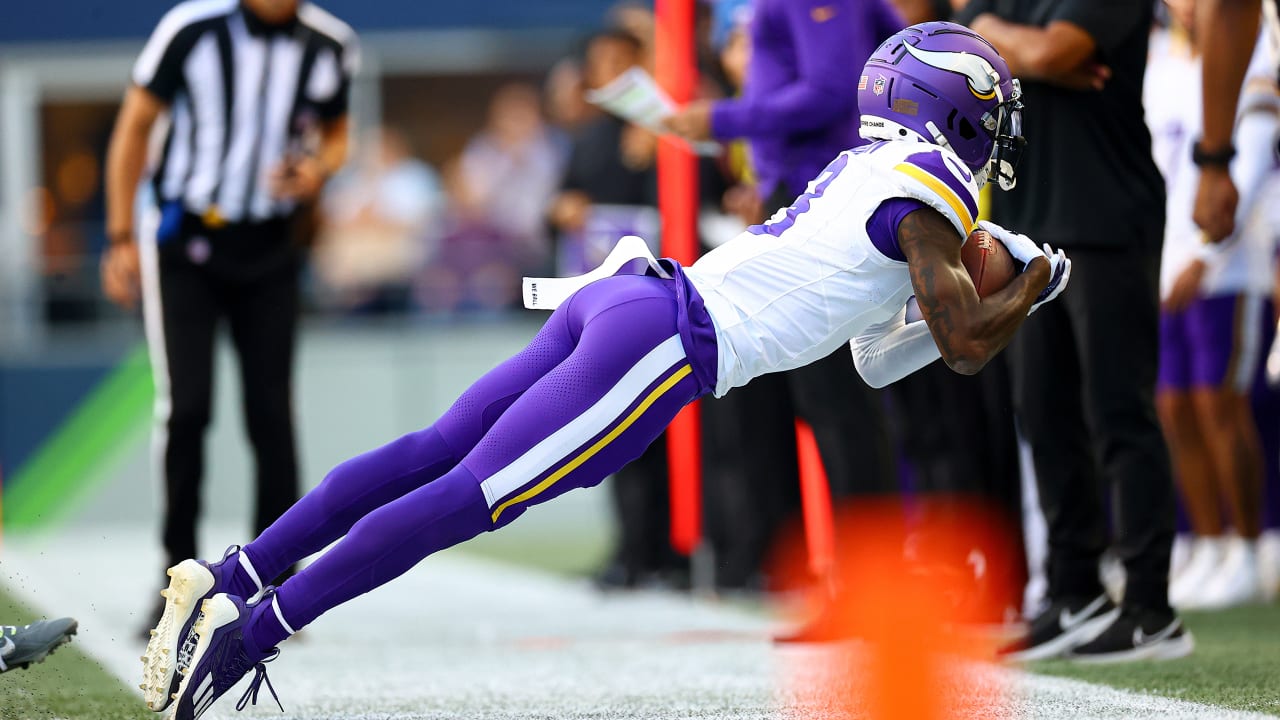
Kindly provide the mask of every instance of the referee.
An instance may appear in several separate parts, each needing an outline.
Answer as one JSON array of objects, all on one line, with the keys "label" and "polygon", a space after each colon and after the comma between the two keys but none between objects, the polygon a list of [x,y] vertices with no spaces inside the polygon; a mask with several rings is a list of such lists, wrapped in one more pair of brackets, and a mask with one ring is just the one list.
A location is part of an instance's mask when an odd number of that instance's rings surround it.
[{"label": "referee", "polygon": [[[137,60],[109,146],[106,179],[108,248],[101,264],[106,297],[129,309],[142,297],[156,390],[156,453],[165,491],[163,541],[170,565],[197,555],[196,528],[204,461],[204,435],[210,419],[215,330],[225,320],[238,355],[246,426],[256,464],[255,530],[262,531],[297,499],[298,481],[291,394],[302,246],[296,239],[302,214],[346,157],[349,86],[358,58],[355,34],[348,25],[310,3],[293,0],[187,0],[164,15]],[[148,170],[155,208],[134,214],[139,184]],[[153,128],[163,116],[163,145],[148,153]]]}]

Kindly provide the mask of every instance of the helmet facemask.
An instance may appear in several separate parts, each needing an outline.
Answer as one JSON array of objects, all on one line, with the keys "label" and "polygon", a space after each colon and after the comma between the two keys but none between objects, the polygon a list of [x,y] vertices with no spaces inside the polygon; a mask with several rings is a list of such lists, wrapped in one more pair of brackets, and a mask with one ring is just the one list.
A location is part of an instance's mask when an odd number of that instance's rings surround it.
[{"label": "helmet facemask", "polygon": [[991,159],[981,172],[981,176],[984,180],[995,179],[1003,191],[1012,190],[1016,185],[1016,169],[1027,141],[1022,135],[1021,113],[1022,109],[1020,82],[1016,79],[1012,79],[1012,95],[998,104],[992,113],[983,114],[982,122],[984,129],[992,135],[994,141]]}]

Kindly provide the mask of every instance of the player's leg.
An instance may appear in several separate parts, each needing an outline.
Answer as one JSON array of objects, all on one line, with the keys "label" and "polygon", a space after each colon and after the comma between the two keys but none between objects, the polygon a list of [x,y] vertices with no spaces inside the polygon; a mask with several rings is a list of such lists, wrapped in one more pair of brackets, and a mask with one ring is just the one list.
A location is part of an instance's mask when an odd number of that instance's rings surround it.
[{"label": "player's leg", "polygon": [[1200,536],[1218,536],[1222,530],[1221,515],[1213,479],[1213,467],[1191,396],[1192,381],[1191,366],[1193,351],[1187,329],[1188,317],[1186,312],[1162,312],[1160,320],[1160,357],[1156,400],[1157,411],[1179,481],[1185,507],[1194,533]]},{"label": "player's leg", "polygon": [[1197,355],[1192,398],[1208,452],[1215,468],[1216,489],[1229,514],[1235,535],[1223,538],[1223,556],[1210,575],[1202,579],[1193,604],[1199,607],[1223,607],[1261,599],[1262,589],[1255,548],[1261,530],[1262,452],[1248,397],[1249,386],[1255,374],[1261,351],[1260,317],[1264,306],[1259,296],[1231,295],[1199,299],[1190,311]]},{"label": "player's leg", "polygon": [[625,278],[631,283],[642,282],[635,299],[619,301],[630,289],[626,281],[609,287],[592,286],[575,297],[569,315],[571,330],[580,336],[572,353],[511,404],[469,453],[440,479],[387,504],[362,518],[339,544],[280,588],[276,599],[281,615],[266,615],[264,642],[279,642],[277,618],[296,629],[312,621],[324,611],[395,578],[432,553],[511,522],[529,507],[574,488],[592,486],[641,454],[683,406],[700,393],[676,330],[675,299],[664,292],[655,296],[651,289],[667,287],[648,278]]},{"label": "player's leg", "polygon": [[1157,411],[1170,452],[1183,503],[1195,538],[1188,561],[1171,580],[1169,594],[1171,605],[1184,608],[1200,593],[1205,579],[1218,565],[1222,517],[1213,475],[1215,471],[1195,409],[1191,393],[1193,381],[1192,364],[1195,354],[1188,328],[1188,312],[1162,312],[1160,320],[1160,359],[1156,401]]},{"label": "player's leg", "polygon": [[267,580],[292,564],[320,550],[347,533],[355,523],[370,512],[437,479],[455,466],[473,447],[503,413],[529,387],[569,356],[576,343],[568,321],[567,307],[554,312],[544,326],[525,348],[484,375],[466,390],[435,423],[333,467],[324,480],[242,550],[260,576]]},{"label": "player's leg", "polygon": [[206,600],[201,618],[194,626],[190,665],[177,694],[177,718],[187,718],[231,688],[249,669],[269,658],[269,649],[330,608],[369,591],[402,574],[430,554],[511,522],[528,508],[576,487],[592,486],[640,454],[685,404],[709,389],[699,385],[677,331],[677,303],[670,282],[633,276],[600,281],[573,296],[567,313],[576,342],[573,352],[511,403],[464,458],[440,478],[378,508],[361,519],[335,547],[253,607],[223,593]]},{"label": "player's leg", "polygon": [[340,464],[322,483],[286,511],[243,550],[232,547],[220,562],[186,560],[171,568],[163,615],[157,620],[144,657],[144,698],[153,711],[166,708],[181,679],[174,674],[181,641],[188,637],[202,601],[222,592],[247,599],[287,568],[344,535],[356,521],[371,511],[437,478],[456,465],[512,400],[569,354],[574,345],[562,311],[556,312],[527,348],[474,383],[436,424]]}]

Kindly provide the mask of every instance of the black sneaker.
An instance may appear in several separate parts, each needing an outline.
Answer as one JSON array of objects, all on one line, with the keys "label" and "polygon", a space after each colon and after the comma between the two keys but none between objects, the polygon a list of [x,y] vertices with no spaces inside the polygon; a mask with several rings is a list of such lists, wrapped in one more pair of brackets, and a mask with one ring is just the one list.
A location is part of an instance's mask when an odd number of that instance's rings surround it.
[{"label": "black sneaker", "polygon": [[70,641],[77,631],[77,623],[72,617],[53,620],[40,620],[25,626],[0,626],[0,673],[16,668],[26,669],[29,665],[41,662],[59,646]]},{"label": "black sneaker", "polygon": [[1094,639],[1073,649],[1068,655],[1069,659],[1083,663],[1115,663],[1145,660],[1170,660],[1188,656],[1194,651],[1194,639],[1190,632],[1185,630],[1180,619],[1172,610],[1157,611],[1126,607],[1121,616]]},{"label": "black sneaker", "polygon": [[1020,641],[1004,649],[1000,654],[1007,659],[1017,661],[1032,661],[1061,657],[1073,649],[1094,639],[1115,622],[1122,612],[1105,593],[1094,598],[1079,597],[1054,600],[1047,608],[1031,621],[1027,636]]}]

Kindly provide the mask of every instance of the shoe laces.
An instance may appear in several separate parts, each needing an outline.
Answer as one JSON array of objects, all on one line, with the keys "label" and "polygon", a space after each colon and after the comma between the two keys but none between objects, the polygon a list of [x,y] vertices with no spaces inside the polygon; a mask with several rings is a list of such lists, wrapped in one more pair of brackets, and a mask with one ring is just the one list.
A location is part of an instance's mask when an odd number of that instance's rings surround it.
[{"label": "shoe laces", "polygon": [[265,664],[274,660],[279,656],[280,652],[278,648],[273,648],[268,656],[254,664],[253,669],[255,674],[245,692],[236,704],[236,711],[242,711],[250,704],[257,705],[260,688],[264,683],[280,710],[284,713],[284,709],[272,684],[267,675]]}]

